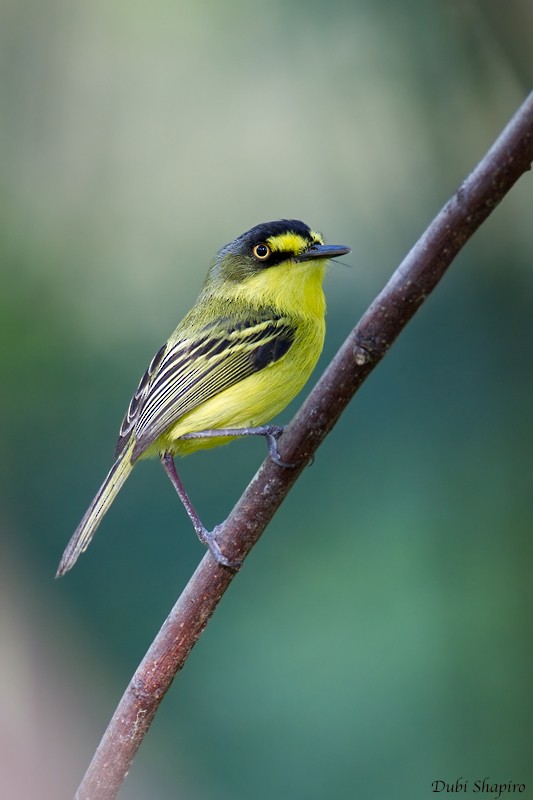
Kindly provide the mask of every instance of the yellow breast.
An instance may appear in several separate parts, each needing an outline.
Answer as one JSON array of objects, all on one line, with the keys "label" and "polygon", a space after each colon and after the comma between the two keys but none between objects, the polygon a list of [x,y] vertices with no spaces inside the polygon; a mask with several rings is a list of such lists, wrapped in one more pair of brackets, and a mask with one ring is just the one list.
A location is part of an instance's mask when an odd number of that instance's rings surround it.
[{"label": "yellow breast", "polygon": [[239,428],[259,426],[271,420],[295,397],[305,384],[314,368],[322,350],[325,332],[324,318],[312,324],[302,324],[290,349],[280,360],[223,391],[186,414],[167,430],[157,443],[160,448],[163,443],[165,448],[176,455],[184,456],[199,449],[214,447],[231,441],[228,437],[191,440],[179,440],[186,433],[223,428]]}]

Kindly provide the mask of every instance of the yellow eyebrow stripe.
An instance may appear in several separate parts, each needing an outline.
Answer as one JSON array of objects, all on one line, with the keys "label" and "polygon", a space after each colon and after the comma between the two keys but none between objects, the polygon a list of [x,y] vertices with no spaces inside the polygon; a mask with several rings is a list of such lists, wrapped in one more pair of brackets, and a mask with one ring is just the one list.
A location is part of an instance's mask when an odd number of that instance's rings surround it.
[{"label": "yellow eyebrow stripe", "polygon": [[[298,234],[289,231],[279,235],[270,237],[266,240],[272,251],[273,252],[289,252],[297,255],[309,248],[309,240]],[[312,231],[311,234],[312,240],[317,244],[323,244],[323,238],[319,233]]]}]

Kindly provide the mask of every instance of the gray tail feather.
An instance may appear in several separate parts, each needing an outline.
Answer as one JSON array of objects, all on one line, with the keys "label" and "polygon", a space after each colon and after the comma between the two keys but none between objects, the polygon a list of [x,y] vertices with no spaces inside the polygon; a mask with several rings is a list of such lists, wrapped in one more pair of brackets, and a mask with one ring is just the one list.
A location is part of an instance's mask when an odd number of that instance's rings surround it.
[{"label": "gray tail feather", "polygon": [[80,554],[86,550],[92,539],[100,522],[132,470],[131,454],[134,446],[134,437],[131,443],[113,465],[107,476],[69,542],[62,557],[55,577],[62,576],[73,567]]}]

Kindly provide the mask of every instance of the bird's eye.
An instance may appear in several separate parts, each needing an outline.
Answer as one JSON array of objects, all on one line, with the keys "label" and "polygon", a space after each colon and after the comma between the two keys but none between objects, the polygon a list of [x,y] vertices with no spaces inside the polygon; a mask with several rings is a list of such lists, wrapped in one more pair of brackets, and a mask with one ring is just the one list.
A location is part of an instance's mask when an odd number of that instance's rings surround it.
[{"label": "bird's eye", "polygon": [[271,253],[271,249],[267,244],[263,243],[258,243],[260,244],[255,245],[253,249],[253,254],[257,259],[261,261],[265,261],[269,257]]}]

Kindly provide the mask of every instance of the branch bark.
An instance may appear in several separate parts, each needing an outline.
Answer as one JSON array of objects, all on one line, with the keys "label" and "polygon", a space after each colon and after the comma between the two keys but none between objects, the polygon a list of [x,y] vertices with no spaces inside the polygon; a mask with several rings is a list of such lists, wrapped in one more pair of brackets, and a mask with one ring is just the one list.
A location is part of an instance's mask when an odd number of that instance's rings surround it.
[{"label": "branch bark", "polygon": [[[399,334],[442,277],[458,252],[525,171],[529,170],[533,159],[533,92],[519,109],[488,153],[440,212],[407,256],[348,337],[279,441],[279,449],[282,460],[296,465],[294,469],[280,468],[267,457],[224,524],[219,539],[224,553],[232,560],[244,560],[294,483],[361,384],[383,357]],[[216,564],[210,553],[206,553],[135,673],[120,702],[76,794],[77,800],[111,800],[117,796],[124,778],[164,696],[236,573]]]}]

